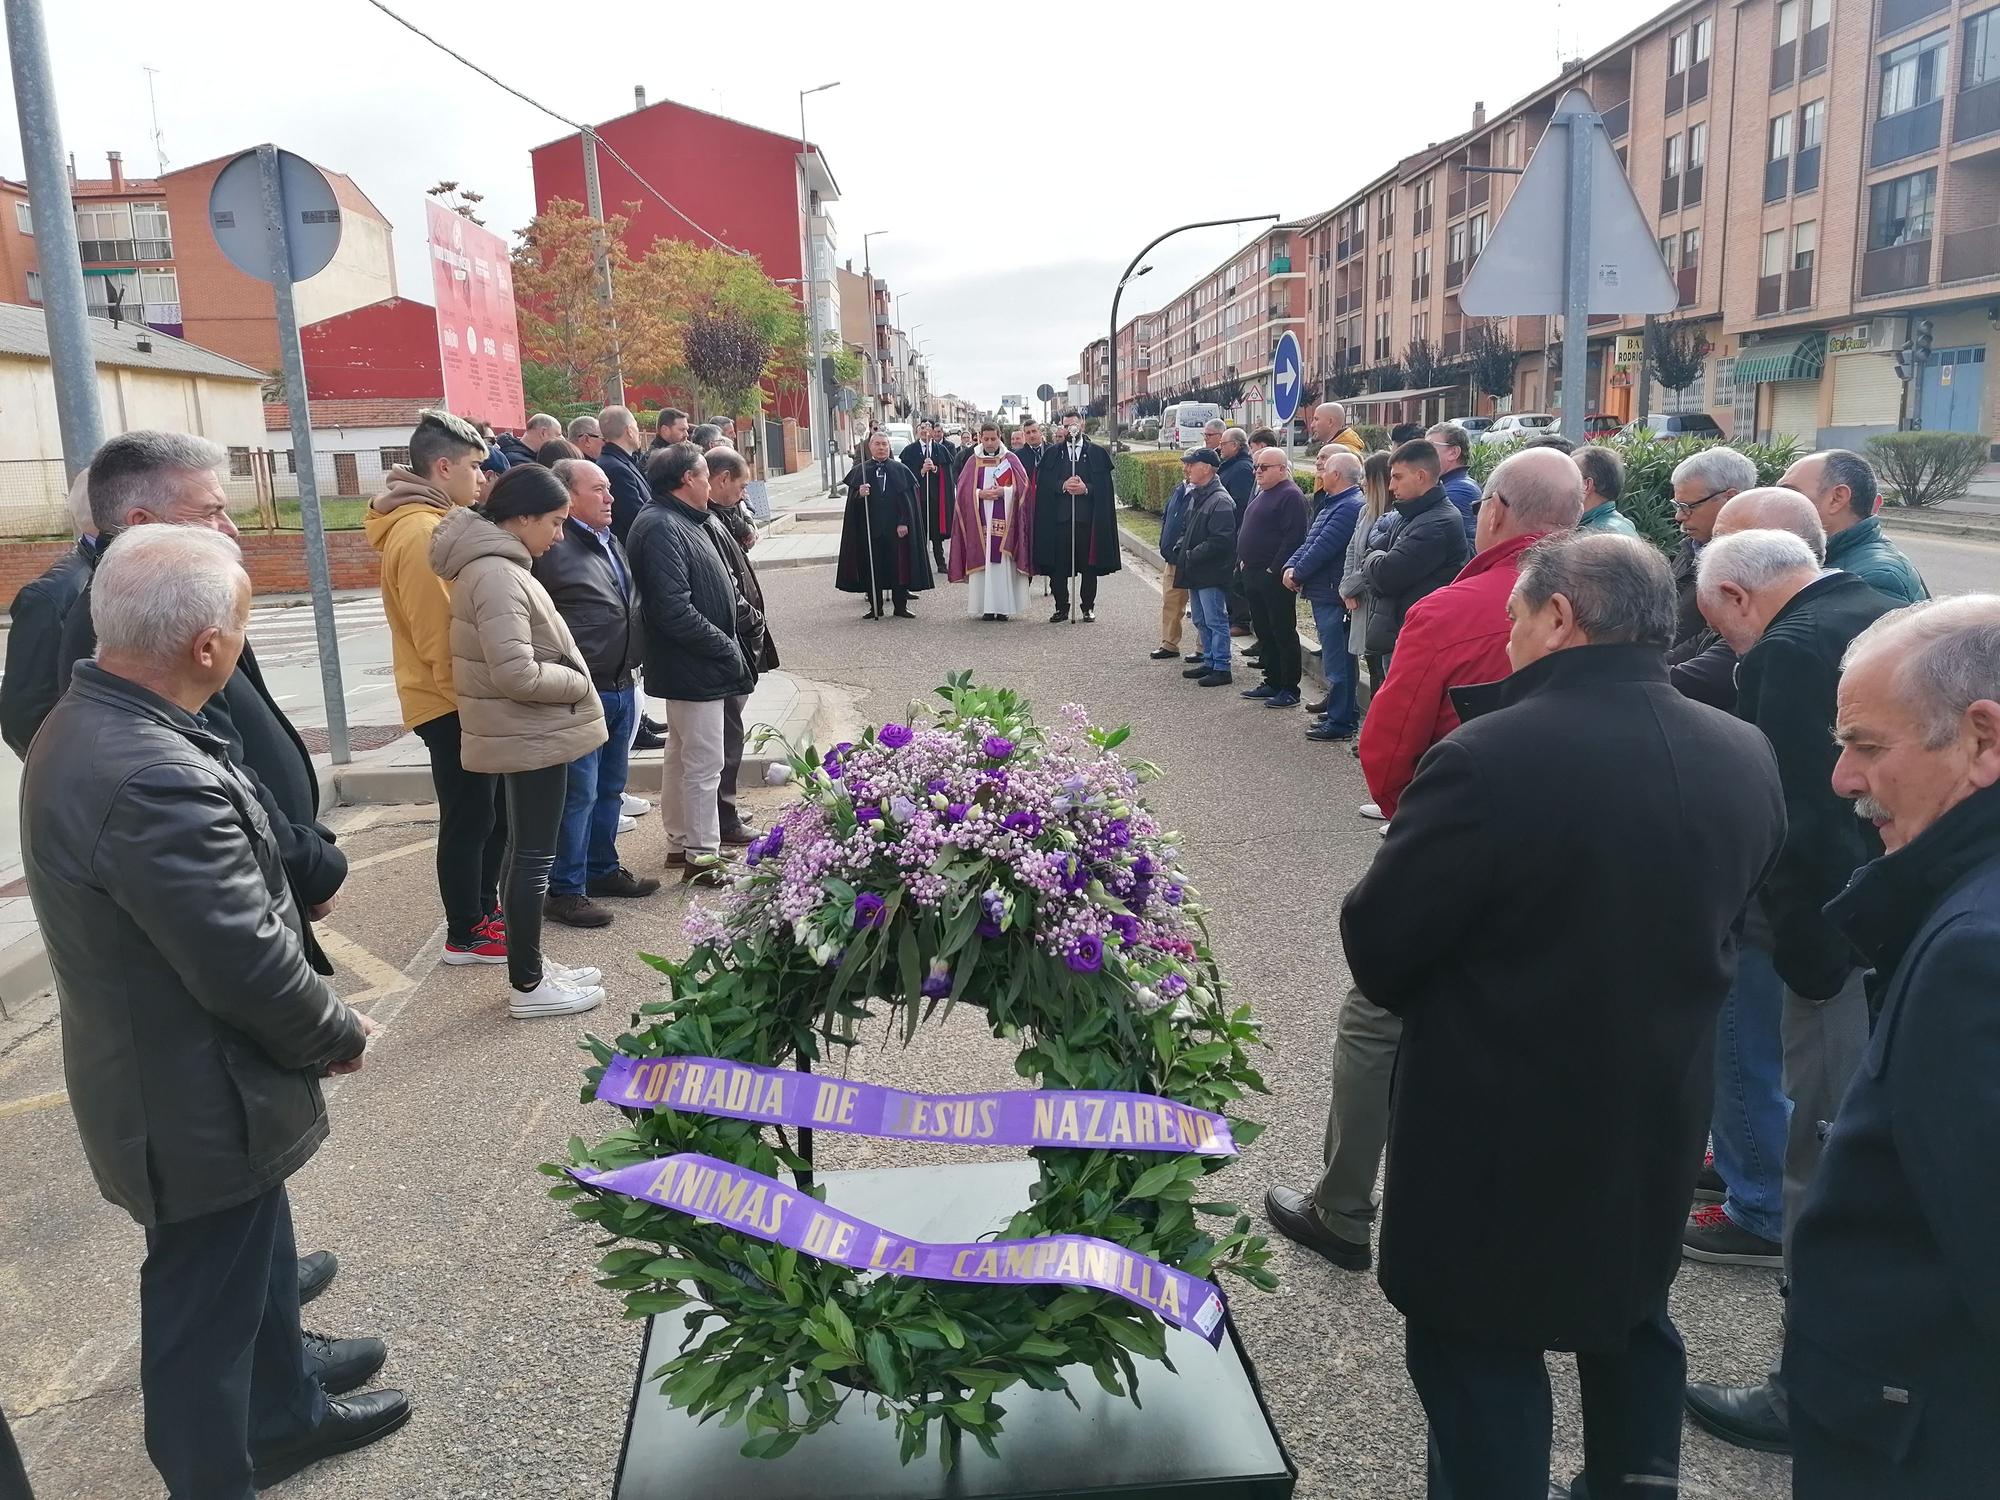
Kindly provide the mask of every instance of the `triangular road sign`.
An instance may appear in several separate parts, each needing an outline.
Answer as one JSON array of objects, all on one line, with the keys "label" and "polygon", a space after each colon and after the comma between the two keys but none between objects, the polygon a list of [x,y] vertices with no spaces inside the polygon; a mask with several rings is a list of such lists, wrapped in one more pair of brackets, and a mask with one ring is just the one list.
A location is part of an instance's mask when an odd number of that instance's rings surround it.
[{"label": "triangular road sign", "polygon": [[[1568,228],[1568,155],[1572,130],[1566,121],[1575,115],[1597,116],[1586,92],[1572,88],[1563,97],[1488,242],[1465,279],[1459,295],[1462,311],[1477,316],[1561,314],[1566,310],[1565,258]],[[1679,303],[1677,288],[1659,253],[1655,236],[1599,118],[1581,129],[1590,149],[1589,313],[1670,313]]]}]

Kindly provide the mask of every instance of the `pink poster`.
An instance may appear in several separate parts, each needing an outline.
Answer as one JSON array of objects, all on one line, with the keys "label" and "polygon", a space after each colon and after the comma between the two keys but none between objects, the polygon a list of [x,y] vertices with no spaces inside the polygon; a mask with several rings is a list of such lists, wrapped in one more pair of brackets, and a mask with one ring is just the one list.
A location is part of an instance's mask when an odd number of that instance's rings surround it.
[{"label": "pink poster", "polygon": [[446,408],[468,420],[489,422],[497,429],[521,429],[526,419],[511,270],[506,244],[499,236],[432,201],[426,209]]}]

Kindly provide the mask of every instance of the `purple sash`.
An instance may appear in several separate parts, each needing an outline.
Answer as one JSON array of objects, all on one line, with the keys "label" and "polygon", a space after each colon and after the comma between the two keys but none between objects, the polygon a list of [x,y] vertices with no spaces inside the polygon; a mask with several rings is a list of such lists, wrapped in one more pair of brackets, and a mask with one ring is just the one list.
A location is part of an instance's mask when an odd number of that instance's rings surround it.
[{"label": "purple sash", "polygon": [[950,1095],[912,1093],[877,1085],[705,1057],[637,1059],[617,1053],[606,1066],[595,1097],[628,1108],[663,1108],[770,1124],[904,1140],[934,1140],[974,1145],[1178,1152],[1204,1156],[1231,1156],[1237,1151],[1226,1117],[1156,1096],[1114,1091],[1021,1090]]},{"label": "purple sash", "polygon": [[1050,1284],[1094,1287],[1155,1312],[1163,1321],[1220,1345],[1225,1311],[1219,1291],[1208,1282],[1096,1237],[1072,1235],[965,1243],[932,1243],[909,1239],[824,1204],[785,1183],[711,1157],[689,1153],[601,1172],[572,1171],[570,1175],[584,1185],[649,1202],[850,1268],[967,1284]]}]

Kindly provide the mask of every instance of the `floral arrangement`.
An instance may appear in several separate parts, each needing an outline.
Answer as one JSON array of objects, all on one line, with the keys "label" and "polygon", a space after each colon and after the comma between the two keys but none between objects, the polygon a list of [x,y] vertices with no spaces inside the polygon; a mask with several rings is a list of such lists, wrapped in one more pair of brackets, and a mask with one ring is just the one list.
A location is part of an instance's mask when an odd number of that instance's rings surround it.
[{"label": "floral arrangement", "polygon": [[[1230,1006],[1207,944],[1203,907],[1179,846],[1138,797],[1155,768],[1117,755],[1127,730],[1100,731],[1072,704],[1045,730],[1017,695],[955,676],[939,691],[946,705],[927,722],[889,723],[823,753],[802,746],[790,758],[803,794],[750,850],[734,886],[687,917],[694,950],[681,962],[649,958],[670,986],[613,1045],[593,1038],[587,1098],[614,1050],[637,1058],[691,1056],[825,1067],[879,1017],[908,1039],[962,1002],[979,1008],[993,1034],[1018,1045],[1017,1072],[1045,1088],[1147,1092],[1227,1116],[1236,1143],[1248,1146],[1262,1127],[1229,1113],[1263,1082],[1248,1057],[1260,1034],[1248,1006]],[[689,1346],[654,1373],[666,1397],[695,1415],[745,1423],[747,1456],[780,1455],[859,1397],[899,1425],[903,1461],[925,1451],[935,1426],[947,1467],[965,1434],[993,1453],[1010,1386],[1066,1391],[1071,1367],[1086,1367],[1107,1391],[1137,1400],[1136,1357],[1167,1362],[1164,1326],[1151,1310],[1091,1287],[944,1283],[856,1272],[648,1202],[591,1191],[567,1179],[551,1191],[580,1216],[629,1244],[603,1258],[601,1285],[624,1293],[628,1317],[688,1308]],[[1235,1204],[1206,1198],[1202,1180],[1228,1157],[1037,1147],[1039,1187],[1003,1231],[1009,1237],[1093,1235],[1201,1278],[1227,1272],[1265,1290],[1275,1286],[1267,1246]],[[765,1175],[811,1170],[782,1128],[661,1108],[627,1112],[625,1128],[543,1170],[613,1169],[677,1152],[699,1152]]]}]

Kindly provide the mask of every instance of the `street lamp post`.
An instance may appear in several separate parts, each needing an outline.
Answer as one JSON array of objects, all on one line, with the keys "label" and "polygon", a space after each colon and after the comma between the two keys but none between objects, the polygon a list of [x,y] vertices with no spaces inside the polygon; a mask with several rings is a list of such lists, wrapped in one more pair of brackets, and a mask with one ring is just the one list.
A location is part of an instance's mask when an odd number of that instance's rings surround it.
[{"label": "street lamp post", "polygon": [[[864,275],[868,289],[868,315],[870,323],[871,377],[869,385],[879,387],[881,368],[882,334],[876,311],[876,284],[872,275],[872,260],[870,254],[870,241],[889,232],[880,230],[863,233],[864,257]],[[875,402],[876,409],[870,414],[878,419],[881,414],[879,393]]]},{"label": "street lamp post", "polygon": [[808,96],[840,86],[838,80],[799,92],[800,124],[800,170],[806,197],[804,231],[804,275],[808,308],[809,354],[807,375],[809,404],[808,417],[824,483],[831,491],[831,415],[822,372],[823,349],[819,319],[819,270],[812,223],[817,216],[817,195],[811,184],[805,101]]},{"label": "street lamp post", "polygon": [[1280,215],[1271,213],[1213,221],[1203,221],[1177,227],[1158,236],[1133,257],[1116,286],[1111,306],[1107,390],[1107,429],[1111,451],[1117,452],[1118,425],[1117,412],[1117,313],[1119,301],[1125,285],[1145,272],[1138,269],[1145,256],[1166,239],[1189,230],[1279,219]]}]

